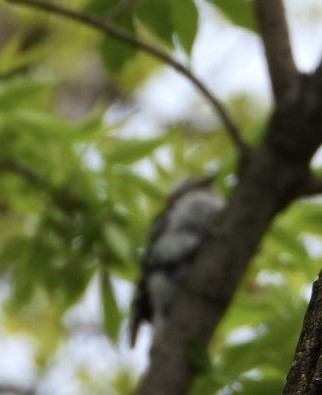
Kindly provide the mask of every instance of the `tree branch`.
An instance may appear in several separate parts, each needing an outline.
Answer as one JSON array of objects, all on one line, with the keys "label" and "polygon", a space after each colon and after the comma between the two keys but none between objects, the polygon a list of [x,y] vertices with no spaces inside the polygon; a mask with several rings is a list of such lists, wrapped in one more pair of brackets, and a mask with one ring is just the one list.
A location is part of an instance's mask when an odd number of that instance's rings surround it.
[{"label": "tree branch", "polygon": [[125,31],[109,23],[98,17],[84,14],[50,3],[45,3],[38,0],[6,0],[11,4],[19,4],[23,6],[38,9],[82,23],[119,40],[125,43],[141,50],[162,61],[173,68],[179,73],[185,76],[202,94],[212,106],[217,113],[220,120],[226,129],[233,143],[239,151],[242,156],[248,156],[249,148],[242,138],[238,128],[228,114],[220,100],[213,94],[209,90],[204,83],[193,74],[191,70],[176,60],[164,51],[142,40],[137,38]]},{"label": "tree branch", "polygon": [[320,61],[320,62],[317,67],[314,73],[316,83],[317,83],[320,88],[322,85],[322,57]]},{"label": "tree branch", "polygon": [[322,330],[322,272],[320,272],[319,278],[314,282],[311,299],[304,319],[302,330],[290,371],[287,377],[287,381],[282,395],[300,395],[305,394],[316,395],[321,394],[322,386],[322,360],[321,362],[322,350],[321,336]]},{"label": "tree branch", "polygon": [[30,389],[19,387],[15,385],[7,384],[2,384],[1,382],[0,387],[0,394],[8,394],[8,393],[12,395],[35,395],[35,389]]},{"label": "tree branch", "polygon": [[293,58],[288,30],[282,0],[255,0],[255,8],[264,45],[275,101],[279,108],[285,108],[297,98],[299,87],[299,83],[298,72]]},{"label": "tree branch", "polygon": [[304,187],[302,192],[301,190],[301,195],[304,196],[311,196],[315,195],[322,194],[322,178],[319,178],[311,176],[308,180],[307,184]]}]

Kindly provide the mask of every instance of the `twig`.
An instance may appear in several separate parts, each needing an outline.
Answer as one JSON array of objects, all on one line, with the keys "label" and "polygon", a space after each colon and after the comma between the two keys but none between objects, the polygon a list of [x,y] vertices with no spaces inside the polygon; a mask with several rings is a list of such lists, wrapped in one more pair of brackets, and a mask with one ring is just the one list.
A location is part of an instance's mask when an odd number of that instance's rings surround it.
[{"label": "twig", "polygon": [[42,10],[54,14],[82,23],[91,27],[136,48],[140,49],[149,54],[161,60],[165,63],[173,68],[179,73],[185,76],[204,96],[216,111],[222,123],[225,127],[232,141],[240,152],[242,156],[246,156],[249,150],[248,146],[242,139],[238,128],[227,113],[223,105],[217,97],[211,93],[204,83],[195,76],[189,69],[162,50],[142,40],[137,38],[125,31],[95,16],[88,15],[65,8],[51,3],[47,3],[37,0],[7,0],[8,3],[15,4]]},{"label": "twig", "polygon": [[298,94],[299,84],[298,72],[293,58],[289,35],[282,0],[255,0],[255,8],[257,13],[259,25],[265,49],[273,91],[276,103],[279,108],[285,107],[294,101]]},{"label": "twig", "polygon": [[62,209],[66,211],[71,211],[81,209],[86,209],[86,203],[76,196],[73,195],[72,192],[63,189],[50,184],[46,179],[38,174],[32,169],[22,163],[15,161],[0,161],[0,172],[7,172],[15,174],[25,180],[30,184],[38,188],[43,191],[47,192],[51,199],[54,204]]},{"label": "twig", "polygon": [[23,178],[31,184],[46,190],[50,189],[51,190],[53,189],[46,181],[45,179],[41,178],[38,174],[28,167],[23,164],[16,161],[1,161],[0,164],[0,173],[3,172],[9,172],[18,175]]}]

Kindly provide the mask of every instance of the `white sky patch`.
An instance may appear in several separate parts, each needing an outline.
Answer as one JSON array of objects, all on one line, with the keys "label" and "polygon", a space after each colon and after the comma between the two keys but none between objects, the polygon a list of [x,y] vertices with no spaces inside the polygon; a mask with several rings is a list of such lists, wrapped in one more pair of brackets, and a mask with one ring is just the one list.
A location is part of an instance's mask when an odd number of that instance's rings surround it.
[{"label": "white sky patch", "polygon": [[[151,327],[147,324],[141,325],[136,342],[135,348],[130,348],[129,343],[129,321],[126,320],[121,331],[120,340],[118,345],[119,349],[118,349],[120,356],[124,358],[127,362],[127,366],[131,372],[137,375],[141,374],[145,370],[148,365],[149,359],[149,351],[152,339]],[[113,277],[112,282],[116,298],[120,307],[124,311],[129,311],[132,300],[134,288],[133,283]]]},{"label": "white sky patch", "polygon": [[37,371],[35,365],[30,362],[33,360],[33,355],[35,348],[35,343],[27,336],[9,334],[2,331],[0,333],[1,342],[0,340],[0,383],[14,384],[19,387],[28,388],[33,386],[37,376]]},{"label": "white sky patch", "polygon": [[314,69],[322,54],[322,42],[320,38],[322,35],[322,25],[321,21],[322,17],[322,2],[314,0],[285,0],[285,7],[287,11],[288,22],[291,36],[293,51],[297,64],[302,71],[309,72]]},{"label": "white sky patch", "polygon": [[232,395],[237,393],[237,394],[241,392],[243,388],[242,384],[237,382],[227,386],[226,386],[222,389],[217,392],[216,391],[216,395]]},{"label": "white sky patch", "polygon": [[91,170],[98,171],[103,169],[105,164],[104,160],[102,158],[96,148],[91,144],[80,144],[78,147],[78,152],[81,154],[83,162],[86,167]]},{"label": "white sky patch", "polygon": [[301,293],[303,297],[304,297],[307,302],[309,302],[311,298],[312,292],[312,284],[309,284],[307,285],[303,287],[302,286]]},{"label": "white sky patch", "polygon": [[182,121],[190,118],[190,108],[194,101],[195,93],[195,89],[188,80],[171,69],[167,68],[158,72],[146,82],[142,90],[137,92],[136,97],[139,102],[141,107],[146,109],[149,117],[156,120],[160,124]]},{"label": "white sky patch", "polygon": [[123,123],[127,121],[130,117],[134,115],[137,111],[130,103],[126,103],[119,101],[116,102],[110,105],[105,114],[105,115],[104,119],[107,124],[112,125],[118,125]]},{"label": "white sky patch", "polygon": [[149,351],[151,346],[152,340],[152,332],[150,324],[144,324],[140,327],[134,348],[130,348],[129,343],[128,322],[126,322],[121,332],[121,337],[119,345],[119,352],[122,357],[127,361],[127,366],[131,372],[135,375],[139,376],[145,371],[148,366],[149,362]]},{"label": "white sky patch", "polygon": [[[171,149],[167,146],[161,146],[155,150],[153,154],[156,161],[167,171],[171,171],[173,165],[172,160]],[[140,175],[149,179],[152,180],[156,177],[157,173],[155,166],[148,157],[145,159],[141,160],[136,163],[131,168],[136,171]]]},{"label": "white sky patch", "polygon": [[[90,371],[94,370],[92,374],[97,370],[106,375],[106,370],[112,378],[120,369],[125,369],[130,371],[137,376],[142,373],[148,364],[149,350],[151,343],[151,330],[149,325],[143,325],[140,329],[136,345],[134,349],[129,348],[129,328],[127,319],[121,331],[119,343],[114,345],[108,341],[104,334],[102,326],[102,315],[99,285],[99,280],[98,276],[94,276],[81,302],[71,308],[65,316],[64,321],[67,327],[71,332],[71,337],[59,352],[55,364],[58,370],[63,369],[65,373],[64,380],[67,380],[69,376],[75,374],[76,370],[82,367]],[[119,306],[124,312],[128,311],[132,300],[133,290],[133,285],[127,281],[113,277],[111,280],[116,299]],[[68,355],[67,359],[72,366],[69,372],[61,367],[61,361],[64,365],[64,356]],[[57,373],[55,367],[48,378],[49,383],[54,382]],[[89,362],[89,367],[81,364]],[[93,358],[97,358],[94,365],[93,364]],[[76,387],[71,391],[77,391]]]},{"label": "white sky patch", "polygon": [[247,343],[255,339],[266,331],[266,329],[264,326],[256,327],[256,328],[248,326],[244,326],[234,330],[229,333],[226,339],[226,342],[231,345],[234,345]]},{"label": "white sky patch", "polygon": [[264,286],[265,285],[273,284],[274,285],[281,285],[286,282],[282,274],[275,272],[271,272],[266,270],[262,270],[264,271],[259,272],[257,276],[256,275],[256,280],[259,284]]},{"label": "white sky patch", "polygon": [[139,175],[151,180],[155,179],[157,175],[157,173],[155,167],[149,158],[141,160],[140,161],[134,164],[133,163],[132,169],[138,173]]},{"label": "white sky patch", "polygon": [[39,393],[46,395],[50,395],[56,393],[58,388],[61,395],[75,395],[83,393],[84,388],[78,380],[76,380],[78,374],[84,371],[95,380],[102,380],[102,376],[106,376],[108,372],[115,373],[115,369],[121,365],[115,363],[115,356],[105,337],[93,337],[82,333],[78,333],[70,338],[60,349],[52,361],[51,366],[48,370],[46,376],[42,379]]},{"label": "white sky patch", "polygon": [[130,307],[130,303],[132,299],[133,291],[133,284],[128,281],[122,279],[114,276],[111,279],[112,284],[115,295],[118,303],[121,309],[125,311],[129,309]]},{"label": "white sky patch", "polygon": [[301,240],[302,240],[307,251],[311,258],[315,259],[320,258],[322,257],[322,237],[315,236],[310,234],[305,234],[301,236]]},{"label": "white sky patch", "polygon": [[89,284],[82,300],[67,311],[64,318],[64,322],[67,328],[73,329],[79,326],[94,325],[100,325],[102,321],[102,317],[101,302],[99,288],[99,280],[98,276],[94,276],[92,280]]},{"label": "white sky patch", "polygon": [[263,373],[259,370],[261,369],[252,369],[242,374],[242,378],[243,377],[253,380],[259,380],[263,378]]},{"label": "white sky patch", "polygon": [[260,96],[263,100],[267,100],[270,96],[270,88],[265,61],[264,62],[263,49],[260,40],[258,36],[244,29],[234,27],[227,21],[218,18],[215,12],[208,11],[203,16],[203,25],[201,26],[198,44],[194,51],[194,60],[193,67],[197,75],[201,76],[202,80],[207,81],[207,85],[211,87],[214,93],[223,100],[229,99],[233,95],[244,94],[247,92],[255,96]]},{"label": "white sky patch", "polygon": [[107,125],[114,128],[117,133],[117,136],[125,138],[143,138],[150,137],[161,131],[162,129],[159,122],[150,111],[149,104],[145,109],[144,104],[138,102],[134,106],[139,106],[132,114],[128,115],[125,114],[123,120],[116,124],[113,121],[114,118],[121,117],[118,107],[116,109],[112,106],[108,109],[105,118]]},{"label": "white sky patch", "polygon": [[317,168],[322,166],[322,145],[315,153],[312,159],[311,160],[311,165],[313,168]]}]

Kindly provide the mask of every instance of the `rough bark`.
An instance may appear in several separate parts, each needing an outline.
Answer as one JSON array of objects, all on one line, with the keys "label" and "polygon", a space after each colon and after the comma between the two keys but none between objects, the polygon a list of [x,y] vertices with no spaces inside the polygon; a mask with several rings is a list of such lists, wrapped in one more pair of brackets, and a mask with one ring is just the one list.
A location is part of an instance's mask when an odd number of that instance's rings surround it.
[{"label": "rough bark", "polygon": [[287,106],[289,102],[292,102],[297,94],[298,84],[296,83],[297,77],[297,70],[294,61],[291,48],[287,25],[284,12],[283,2],[280,0],[255,0],[255,8],[259,26],[263,40],[273,91],[274,97],[279,107]]},{"label": "rough bark", "polygon": [[318,395],[322,393],[322,271],[313,285],[312,296],[304,320],[303,327],[290,371],[288,375],[283,395]]}]

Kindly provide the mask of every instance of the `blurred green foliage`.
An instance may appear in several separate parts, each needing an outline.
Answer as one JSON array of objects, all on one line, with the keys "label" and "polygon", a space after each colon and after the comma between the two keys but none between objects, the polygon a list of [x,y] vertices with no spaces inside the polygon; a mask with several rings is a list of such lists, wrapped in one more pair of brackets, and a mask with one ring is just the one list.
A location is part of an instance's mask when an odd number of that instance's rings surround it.
[{"label": "blurred green foliage", "polygon": [[256,21],[254,17],[254,4],[253,0],[211,0],[212,3],[217,6],[220,11],[229,18],[232,22],[238,26],[248,29],[255,32],[258,30]]},{"label": "blurred green foliage", "polygon": [[[131,282],[137,280],[138,270],[137,263],[151,219],[162,207],[166,192],[182,177],[202,174],[217,168],[219,188],[224,197],[229,198],[236,181],[237,160],[235,151],[221,127],[201,130],[187,124],[170,124],[156,135],[145,138],[129,138],[119,133],[120,124],[107,124],[104,120],[104,112],[114,101],[129,95],[159,64],[130,46],[99,35],[79,25],[47,15],[1,5],[1,9],[10,21],[9,36],[0,49],[0,273],[10,285],[10,293],[4,301],[4,324],[9,333],[24,333],[34,338],[38,345],[35,358],[40,370],[44,369],[60,343],[68,336],[63,320],[64,314],[81,299],[94,276],[99,275],[104,329],[107,337],[117,344],[121,326],[129,313],[120,307],[111,282],[113,275]],[[209,349],[209,355],[198,347],[190,351],[200,371],[191,394],[279,394],[292,358],[307,300],[308,290],[321,265],[322,253],[311,254],[308,236],[321,248],[322,226],[320,201],[299,201],[278,217],[270,229]],[[122,8],[121,2],[96,0],[75,1],[67,5],[86,12],[104,16],[128,31],[165,48],[174,48],[177,39],[189,55],[198,27],[198,15],[194,2],[189,0],[141,0]],[[105,68],[106,79],[117,86],[117,92],[107,98],[97,97],[77,121],[61,115],[59,103],[72,80],[81,86],[88,75],[87,65],[99,56]],[[265,111],[258,111],[247,97],[239,97],[227,103],[250,143],[257,144],[261,139],[266,121]],[[237,25],[254,30],[255,23],[251,13],[251,2],[241,1],[211,1]],[[117,394],[130,394],[135,382],[132,372],[121,371],[110,385]],[[89,388],[88,393],[105,393],[98,383],[89,383],[87,374],[83,373],[84,388]],[[149,177],[141,171],[143,164],[153,176]],[[73,106],[81,97],[77,96],[66,105]]]}]

